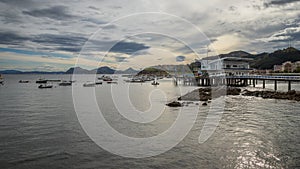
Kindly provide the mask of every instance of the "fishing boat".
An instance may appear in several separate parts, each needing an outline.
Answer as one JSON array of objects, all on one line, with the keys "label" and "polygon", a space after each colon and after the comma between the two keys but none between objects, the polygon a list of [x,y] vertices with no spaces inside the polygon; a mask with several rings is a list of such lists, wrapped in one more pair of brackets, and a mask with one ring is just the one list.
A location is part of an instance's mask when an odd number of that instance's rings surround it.
[{"label": "fishing boat", "polygon": [[113,79],[111,77],[103,75],[103,76],[98,78],[98,80],[108,81],[112,81]]},{"label": "fishing boat", "polygon": [[45,81],[50,82],[61,82],[61,80],[57,79],[48,79]]},{"label": "fishing boat", "polygon": [[113,81],[107,81],[107,84],[117,84],[119,82]]},{"label": "fishing boat", "polygon": [[53,88],[53,85],[42,84],[37,87],[40,89]]},{"label": "fishing boat", "polygon": [[63,82],[59,83],[59,86],[71,86],[72,84],[72,82],[70,81],[61,81]]},{"label": "fishing boat", "polygon": [[83,87],[95,87],[96,84],[94,83],[87,83],[83,84]]},{"label": "fishing boat", "polygon": [[94,83],[96,84],[94,85],[102,85],[103,82],[99,81]]},{"label": "fishing boat", "polygon": [[29,81],[27,80],[19,80],[19,83],[29,83]]},{"label": "fishing boat", "polygon": [[62,82],[58,84],[60,85],[58,86],[70,86],[76,81],[72,81],[72,78],[71,75],[69,81],[65,80],[61,81],[62,80],[58,80]]},{"label": "fishing boat", "polygon": [[48,82],[46,81],[48,80],[42,79],[41,78],[37,80],[36,83],[44,83],[44,84]]}]

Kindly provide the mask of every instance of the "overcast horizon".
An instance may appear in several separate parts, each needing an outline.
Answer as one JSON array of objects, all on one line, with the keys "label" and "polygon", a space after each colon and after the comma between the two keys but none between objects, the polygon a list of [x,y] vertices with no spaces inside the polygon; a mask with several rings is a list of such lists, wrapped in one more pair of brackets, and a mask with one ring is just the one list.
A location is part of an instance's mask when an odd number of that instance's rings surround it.
[{"label": "overcast horizon", "polygon": [[294,47],[299,49],[300,25],[300,0],[258,0],[244,1],[232,0],[224,1],[220,0],[202,1],[193,0],[181,1],[134,0],[130,1],[120,0],[109,1],[105,0],[99,1],[57,1],[41,2],[33,0],[0,0],[1,17],[0,48],[0,70],[11,69],[25,71],[64,71],[71,67],[78,61],[78,66],[89,69],[104,66],[109,66],[116,69],[125,69],[130,67],[138,69],[148,66],[160,64],[186,64],[197,58],[207,57],[207,49],[210,55],[223,54],[233,51],[242,50],[254,54],[264,52],[270,52],[288,47],[290,43]]}]

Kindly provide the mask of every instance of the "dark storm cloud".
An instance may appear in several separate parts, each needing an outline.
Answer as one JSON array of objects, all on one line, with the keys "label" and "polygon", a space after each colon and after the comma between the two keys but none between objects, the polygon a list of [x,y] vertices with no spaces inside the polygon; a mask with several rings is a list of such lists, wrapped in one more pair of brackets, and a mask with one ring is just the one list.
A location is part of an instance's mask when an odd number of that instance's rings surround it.
[{"label": "dark storm cloud", "polygon": [[117,43],[109,50],[112,52],[120,53],[131,54],[135,54],[133,53],[143,50],[148,49],[151,47],[144,45],[146,44],[131,42],[129,42],[122,41]]},{"label": "dark storm cloud", "polygon": [[67,8],[66,6],[52,6],[52,7],[40,9],[37,9],[29,11],[23,11],[22,13],[26,15],[29,15],[35,17],[45,17],[58,20],[64,20],[73,18],[76,17],[68,13]]},{"label": "dark storm cloud", "polygon": [[75,52],[76,53],[81,51],[82,47],[81,46],[78,46],[74,47],[57,47],[56,50],[64,51],[71,52]]},{"label": "dark storm cloud", "polygon": [[185,58],[187,57],[183,56],[177,56],[176,58],[176,62],[181,62],[185,61]]},{"label": "dark storm cloud", "polygon": [[5,9],[7,10],[2,10],[4,11],[0,13],[1,18],[0,16],[2,22],[4,23],[2,24],[10,24],[8,23],[17,24],[22,23],[23,21],[19,14],[19,13],[14,10],[9,10]]},{"label": "dark storm cloud", "polygon": [[289,4],[297,2],[300,2],[300,0],[272,0],[272,1],[265,3],[264,4],[265,7],[273,6],[277,6]]},{"label": "dark storm cloud", "polygon": [[[56,50],[72,52],[79,52],[88,40],[89,39],[83,36],[72,35],[50,34],[41,34],[28,36],[24,35],[20,35],[14,32],[0,32],[0,44],[12,45],[16,45],[20,47],[26,47],[26,42],[30,41],[41,45],[41,49],[46,50]],[[151,47],[144,45],[146,44],[132,42],[120,41],[122,42],[114,41],[100,41],[102,40],[92,41],[88,41],[90,45],[86,45],[85,51],[105,51],[109,50],[111,52],[130,54],[133,54],[140,51],[150,48]]]},{"label": "dark storm cloud", "polygon": [[272,37],[266,38],[267,43],[268,42],[280,42],[297,41],[300,37],[300,27],[298,26],[294,27],[292,27],[286,28],[282,30],[279,31],[271,36]]},{"label": "dark storm cloud", "polygon": [[[274,39],[270,39],[269,42],[284,42],[288,43],[288,41],[298,41],[296,40],[300,39],[300,32],[294,32],[296,33],[292,33],[287,35],[281,34],[283,35],[277,35],[273,36],[275,37]],[[280,37],[286,37],[286,39],[280,39]],[[277,37],[278,39],[275,38]]]},{"label": "dark storm cloud", "polygon": [[44,50],[55,49],[63,51],[76,52],[80,51],[83,45],[87,40],[87,38],[82,37],[78,36],[66,35],[43,34],[32,36],[28,36],[20,35],[16,33],[12,32],[0,32],[0,44],[3,44],[16,45],[20,47],[25,47],[21,45],[26,45],[25,42],[28,41],[34,42],[44,46],[46,47],[43,47]]},{"label": "dark storm cloud", "polygon": [[80,52],[84,44],[88,39],[84,37],[72,35],[63,35],[45,34],[41,34],[39,35],[38,35],[31,40],[33,42],[47,46],[48,46],[53,49],[61,51],[74,52]]},{"label": "dark storm cloud", "polygon": [[23,36],[20,35],[16,33],[12,32],[0,32],[0,44],[8,44],[13,45],[11,44],[17,45],[23,42],[23,41],[30,40],[30,38]]},{"label": "dark storm cloud", "polygon": [[105,21],[93,18],[84,18],[80,20],[83,21],[88,22],[99,25],[99,24],[102,25],[100,24],[104,24],[108,23]]},{"label": "dark storm cloud", "polygon": [[74,46],[83,45],[87,40],[87,38],[79,36],[70,35],[66,35],[50,34],[39,34],[41,35],[37,35],[34,39],[32,39],[33,42],[45,44],[55,44],[65,46]]},{"label": "dark storm cloud", "polygon": [[0,2],[5,4],[10,5],[14,7],[18,6],[19,7],[31,7],[37,2],[32,2],[32,0],[0,0]]}]

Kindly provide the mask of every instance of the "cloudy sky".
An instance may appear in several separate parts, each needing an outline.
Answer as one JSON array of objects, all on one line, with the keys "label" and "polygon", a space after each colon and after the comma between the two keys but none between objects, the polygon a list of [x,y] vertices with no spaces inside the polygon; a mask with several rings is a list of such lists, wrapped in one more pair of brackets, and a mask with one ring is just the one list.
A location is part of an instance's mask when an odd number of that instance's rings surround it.
[{"label": "cloudy sky", "polygon": [[197,58],[205,57],[209,48],[209,55],[219,54],[237,50],[242,50],[252,53],[269,52],[287,47],[290,41],[294,47],[300,49],[300,0],[211,0],[207,1],[197,0],[100,0],[53,0],[49,1],[21,0],[0,0],[0,70],[10,69],[25,70],[63,71],[76,64],[90,69],[106,65],[121,69],[132,67],[138,69],[148,66],[160,64],[186,64]]}]

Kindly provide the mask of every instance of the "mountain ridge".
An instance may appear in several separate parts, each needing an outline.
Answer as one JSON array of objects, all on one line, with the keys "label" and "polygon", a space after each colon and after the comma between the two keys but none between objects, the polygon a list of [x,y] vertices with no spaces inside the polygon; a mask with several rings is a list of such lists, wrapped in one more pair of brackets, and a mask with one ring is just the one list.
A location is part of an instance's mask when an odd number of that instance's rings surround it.
[{"label": "mountain ridge", "polygon": [[293,62],[300,61],[300,51],[297,49],[293,47],[289,47],[284,49],[280,49],[270,53],[265,52],[257,54],[251,54],[247,52],[241,50],[237,51],[235,51],[225,54],[221,54],[217,56],[210,56],[203,59],[214,59],[228,57],[233,57],[250,58],[254,60],[250,62],[250,66],[251,68],[260,69],[273,69],[274,64],[275,65],[280,65],[285,62],[289,61]]}]

